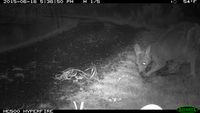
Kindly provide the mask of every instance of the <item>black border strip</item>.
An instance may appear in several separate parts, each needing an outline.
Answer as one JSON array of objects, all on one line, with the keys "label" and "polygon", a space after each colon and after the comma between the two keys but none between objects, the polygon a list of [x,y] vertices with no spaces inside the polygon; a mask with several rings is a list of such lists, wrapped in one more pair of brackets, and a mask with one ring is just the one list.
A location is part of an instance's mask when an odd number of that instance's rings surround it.
[{"label": "black border strip", "polygon": [[[97,110],[62,110],[44,109],[46,110],[38,109],[24,109],[20,110],[12,109],[14,110],[9,110],[5,109],[7,110],[0,109],[0,113],[69,113],[88,112],[94,113],[95,112],[113,112],[118,113],[116,112],[123,113],[121,112],[126,113],[124,112],[129,113],[127,112],[134,113],[138,113],[136,112],[145,113],[169,113],[169,112],[172,113],[181,113],[176,110],[117,110],[113,109],[109,110],[110,109],[104,110],[100,109],[102,110],[95,109]],[[195,113],[200,113],[200,110],[199,110]],[[37,112],[37,111],[41,111],[42,112]]]},{"label": "black border strip", "polygon": [[[114,3],[167,3],[172,4],[183,3],[183,0],[5,0],[0,0],[0,3],[12,4],[50,4],[48,5],[55,4],[78,4],[76,3],[81,4],[99,4]],[[53,3],[49,3],[46,1],[53,1]],[[32,1],[37,1],[34,3],[30,1]],[[85,3],[83,3],[83,1],[88,1]],[[61,2],[56,2],[58,1],[63,1]],[[42,1],[43,1],[43,3],[39,2]],[[15,1],[16,1],[18,2],[16,3]],[[74,2],[69,2],[72,1]],[[6,1],[8,2],[5,2]],[[29,2],[26,2],[27,1]]]},{"label": "black border strip", "polygon": [[152,113],[150,112],[155,113],[161,113],[159,112],[164,113],[170,113],[168,112],[173,113],[179,113],[178,111],[174,110],[113,110],[115,109],[111,110],[46,110],[48,109],[44,110],[38,110],[40,109],[36,110],[32,109],[33,110],[24,110],[26,111],[22,110],[14,110],[15,112],[12,112],[13,110],[9,111],[6,112],[5,110],[1,110],[1,113],[77,113],[82,112],[80,113],[84,112],[88,112],[92,113],[97,112],[113,112],[118,113],[116,112],[123,113],[121,112],[126,113],[124,112],[129,113],[127,112],[134,113],[138,112],[143,113]]}]

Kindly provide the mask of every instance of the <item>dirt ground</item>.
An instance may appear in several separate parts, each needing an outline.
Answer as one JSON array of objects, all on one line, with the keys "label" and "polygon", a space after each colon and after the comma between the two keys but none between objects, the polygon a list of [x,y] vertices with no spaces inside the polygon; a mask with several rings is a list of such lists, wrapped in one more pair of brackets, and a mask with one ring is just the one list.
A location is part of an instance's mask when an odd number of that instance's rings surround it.
[{"label": "dirt ground", "polygon": [[[135,64],[133,58],[136,56],[130,51],[126,50],[124,52],[117,54],[115,58],[109,61],[109,63],[102,66],[103,68],[102,70],[105,77],[104,79],[92,85],[85,91],[80,91],[70,99],[79,103],[84,102],[84,109],[140,109],[145,105],[152,104],[156,104],[160,106],[164,109],[175,109],[181,106],[193,106],[200,107],[200,101],[198,100],[200,91],[199,90],[199,76],[195,78],[190,77],[185,74],[181,73],[177,73],[172,75],[169,74],[164,76],[160,76],[158,75],[153,77],[147,78],[142,78],[138,75]],[[74,105],[72,103],[69,109],[73,109]],[[69,107],[63,106],[62,109],[68,108]],[[104,71],[108,69],[110,71]],[[198,74],[199,75],[199,71]]]},{"label": "dirt ground", "polygon": [[[175,109],[181,106],[191,106],[200,107],[200,100],[198,100],[200,93],[200,76],[193,78],[187,75],[189,65],[183,65],[180,72],[173,74],[158,75],[146,78],[141,77],[138,73],[136,64],[135,63],[135,55],[133,47],[138,34],[142,34],[144,30],[131,28],[126,26],[118,26],[110,24],[109,26],[103,26],[106,24],[97,22],[98,23],[86,23],[77,25],[77,27],[52,37],[47,40],[32,45],[27,47],[18,49],[14,51],[1,54],[1,89],[2,89],[0,101],[2,102],[0,108],[21,108],[26,109],[33,108],[44,109],[48,108],[55,109],[75,109],[74,102],[76,102],[79,106],[81,102],[84,103],[83,109],[139,109],[145,105],[150,104],[156,104],[160,106],[164,109]],[[97,69],[97,81],[90,80],[82,83],[88,83],[81,86],[78,82],[74,82],[71,80],[59,81],[54,79],[56,74],[68,68],[73,67],[82,70],[87,68],[92,65],[95,65]],[[197,63],[197,75],[199,75],[199,63]]]}]

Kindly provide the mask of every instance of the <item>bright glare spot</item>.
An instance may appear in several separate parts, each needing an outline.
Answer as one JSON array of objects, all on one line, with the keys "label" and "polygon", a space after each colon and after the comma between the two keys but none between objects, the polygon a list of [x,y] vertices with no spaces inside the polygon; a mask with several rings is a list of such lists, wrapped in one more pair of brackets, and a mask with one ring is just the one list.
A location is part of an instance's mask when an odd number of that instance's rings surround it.
[{"label": "bright glare spot", "polygon": [[146,63],[144,62],[141,64],[146,65]]},{"label": "bright glare spot", "polygon": [[161,110],[163,109],[159,106],[154,104],[149,104],[144,106],[140,109],[143,110]]}]

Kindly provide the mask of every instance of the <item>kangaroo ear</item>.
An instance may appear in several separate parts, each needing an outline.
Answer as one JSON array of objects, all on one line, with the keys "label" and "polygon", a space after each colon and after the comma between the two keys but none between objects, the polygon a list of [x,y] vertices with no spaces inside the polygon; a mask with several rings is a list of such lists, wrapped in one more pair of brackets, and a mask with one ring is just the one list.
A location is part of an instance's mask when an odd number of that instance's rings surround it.
[{"label": "kangaroo ear", "polygon": [[146,50],[146,55],[150,56],[148,55],[150,55],[151,47],[152,46],[148,46]]},{"label": "kangaroo ear", "polygon": [[134,47],[136,55],[137,57],[142,51],[140,47],[139,44],[135,44]]}]

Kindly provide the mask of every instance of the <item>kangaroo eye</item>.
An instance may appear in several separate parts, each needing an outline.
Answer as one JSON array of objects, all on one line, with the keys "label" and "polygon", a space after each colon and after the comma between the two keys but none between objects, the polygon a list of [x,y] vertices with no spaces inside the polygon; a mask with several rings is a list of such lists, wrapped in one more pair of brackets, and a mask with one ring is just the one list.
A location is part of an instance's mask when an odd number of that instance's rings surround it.
[{"label": "kangaroo eye", "polygon": [[146,65],[146,63],[144,62],[141,64]]}]

